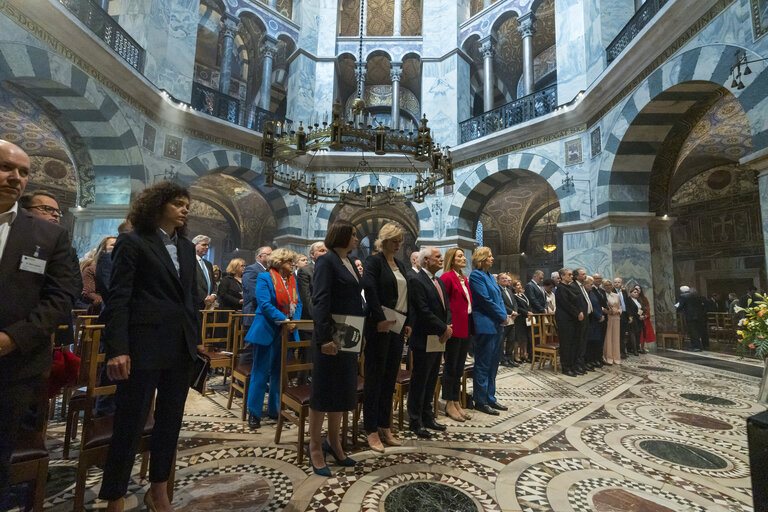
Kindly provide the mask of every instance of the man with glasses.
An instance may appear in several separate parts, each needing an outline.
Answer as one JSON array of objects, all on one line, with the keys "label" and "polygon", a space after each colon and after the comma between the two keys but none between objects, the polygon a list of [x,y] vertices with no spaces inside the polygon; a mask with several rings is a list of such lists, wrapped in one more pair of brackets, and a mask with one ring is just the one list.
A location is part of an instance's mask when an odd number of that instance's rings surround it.
[{"label": "man with glasses", "polygon": [[43,190],[39,190],[21,197],[20,202],[20,206],[28,211],[32,215],[54,223],[59,224],[63,213],[58,204],[56,197],[50,192]]}]

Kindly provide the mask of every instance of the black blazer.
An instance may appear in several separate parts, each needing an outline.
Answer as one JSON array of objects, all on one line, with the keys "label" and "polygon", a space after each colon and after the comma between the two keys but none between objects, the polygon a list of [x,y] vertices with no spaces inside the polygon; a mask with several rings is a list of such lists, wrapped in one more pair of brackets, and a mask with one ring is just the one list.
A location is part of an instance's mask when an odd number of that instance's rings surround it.
[{"label": "black blazer", "polygon": [[[518,302],[515,295],[512,291],[507,288],[502,288],[501,293],[507,314],[509,315],[515,312],[518,312]],[[507,292],[509,293],[509,297],[507,296]]]},{"label": "black blazer", "polygon": [[[639,313],[637,305],[634,302],[631,297],[627,297],[626,310],[625,314],[627,319],[627,326],[628,330],[636,333],[640,332],[642,327],[642,323],[639,317]],[[632,320],[631,324],[629,321],[630,317]]]},{"label": "black blazer", "polygon": [[525,296],[529,299],[531,311],[535,313],[545,313],[546,309],[546,296],[535,282],[529,281],[525,287]]},{"label": "black blazer", "polygon": [[[32,216],[19,207],[17,216],[10,229],[0,264],[0,282],[4,288],[0,298],[0,330],[6,333],[16,344],[17,350],[0,358],[0,383],[7,383],[44,374],[51,369],[51,335],[59,324],[70,318],[74,300],[81,293],[82,288],[78,289],[80,273],[72,258],[73,253],[66,230],[55,224]],[[44,275],[20,269],[22,256],[33,256],[37,249],[39,258],[46,260]]]},{"label": "black blazer", "polygon": [[442,335],[452,320],[448,293],[441,279],[437,279],[438,284],[441,288],[445,302],[444,308],[436,287],[423,269],[408,281],[409,297],[409,316],[411,320],[412,332],[409,342],[412,349],[425,351],[427,335]]},{"label": "black blazer", "polygon": [[578,282],[575,280],[573,280],[570,285],[574,292],[577,298],[579,307],[579,311],[584,314],[584,320],[588,320],[588,306],[587,299],[582,292]]},{"label": "black blazer", "polygon": [[312,319],[312,303],[313,281],[315,265],[312,261],[297,270],[296,278],[298,291],[302,306],[301,319]]},{"label": "black blazer", "polygon": [[[332,340],[333,325],[332,314],[360,316],[366,316],[366,309],[362,294],[362,285],[343,264],[338,254],[334,250],[330,250],[325,254],[319,257],[315,263],[312,298],[314,327],[313,334],[313,343],[321,345]],[[356,269],[351,259],[347,258],[353,269]]]},{"label": "black blazer", "polygon": [[[174,366],[184,353],[193,360],[196,356],[196,346],[201,342],[200,331],[201,316],[196,306],[202,298],[198,296],[197,267],[194,246],[187,238],[179,237],[177,244],[179,267],[178,275],[159,233],[143,234],[131,232],[122,234],[118,237],[113,253],[113,270],[110,283],[109,300],[100,318],[106,325],[103,338],[108,359],[121,355],[130,355],[132,368],[149,369],[161,369]],[[180,340],[183,345],[178,347],[169,344]]]},{"label": "black blazer", "polygon": [[556,305],[556,317],[558,325],[564,321],[569,321],[574,322],[578,321],[578,316],[581,311],[581,306],[579,297],[571,286],[562,284],[557,286],[555,291]]},{"label": "black blazer", "polygon": [[[396,278],[383,253],[378,253],[370,256],[365,260],[363,279],[363,285],[369,310],[369,318],[373,327],[377,323],[386,319],[381,307],[395,308],[398,296]],[[401,261],[394,259],[400,272],[407,283],[407,269]]]},{"label": "black blazer", "polygon": [[[205,308],[204,298],[208,296],[208,284],[203,273],[203,270],[197,262],[197,258],[195,256],[196,271],[197,275],[196,279],[197,287],[197,295],[200,299],[198,303],[199,310]],[[213,267],[211,263],[205,259],[201,259],[202,262],[206,267],[211,284],[211,293],[215,293],[215,283],[213,273]]]},{"label": "black blazer", "polygon": [[517,339],[521,339],[530,335],[530,329],[526,322],[528,315],[532,310],[533,303],[525,293],[524,298],[515,294],[514,297],[519,315],[515,318],[514,322],[516,330],[516,335]]},{"label": "black blazer", "polygon": [[242,303],[240,302],[243,298],[243,288],[241,283],[233,276],[229,275],[225,275],[222,279],[219,285],[217,296],[220,308],[226,310],[234,310],[238,311],[242,309]]}]

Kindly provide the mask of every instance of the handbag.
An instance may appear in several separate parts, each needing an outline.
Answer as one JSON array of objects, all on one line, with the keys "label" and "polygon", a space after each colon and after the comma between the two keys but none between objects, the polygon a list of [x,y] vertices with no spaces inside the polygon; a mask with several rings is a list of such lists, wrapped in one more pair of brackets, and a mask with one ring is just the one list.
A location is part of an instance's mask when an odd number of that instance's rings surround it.
[{"label": "handbag", "polygon": [[210,357],[200,353],[198,353],[193,365],[192,380],[190,384],[190,387],[202,394],[204,393],[205,384],[210,368]]}]

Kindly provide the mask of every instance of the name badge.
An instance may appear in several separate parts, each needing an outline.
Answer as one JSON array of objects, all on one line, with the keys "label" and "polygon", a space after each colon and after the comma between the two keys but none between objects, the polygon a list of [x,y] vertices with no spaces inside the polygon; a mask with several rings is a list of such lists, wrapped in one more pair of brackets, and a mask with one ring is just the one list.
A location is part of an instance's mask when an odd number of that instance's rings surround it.
[{"label": "name badge", "polygon": [[27,271],[39,274],[44,274],[47,261],[36,257],[32,256],[23,255],[21,261],[19,269],[25,271]]}]

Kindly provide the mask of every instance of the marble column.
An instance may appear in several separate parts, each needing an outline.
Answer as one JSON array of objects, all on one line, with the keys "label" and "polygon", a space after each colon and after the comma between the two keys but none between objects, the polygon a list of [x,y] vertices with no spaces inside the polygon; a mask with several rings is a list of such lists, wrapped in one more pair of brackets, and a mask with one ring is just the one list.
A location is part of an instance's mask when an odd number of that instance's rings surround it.
[{"label": "marble column", "polygon": [[495,41],[490,36],[481,41],[480,47],[480,51],[483,57],[484,69],[484,74],[483,78],[484,82],[484,111],[487,112],[493,109],[494,103],[494,79],[493,66],[494,44]]},{"label": "marble column", "polygon": [[671,235],[671,228],[674,222],[672,218],[656,217],[649,225],[651,256],[651,263],[653,290],[653,307],[651,311],[653,323],[657,332],[677,332],[677,318],[675,304],[674,274],[673,267],[673,253]]},{"label": "marble column", "polygon": [[402,63],[398,62],[393,62],[391,65],[390,75],[392,82],[392,98],[391,121],[391,125],[392,129],[397,130],[400,123],[400,110],[399,106],[400,102],[400,82],[402,71]]},{"label": "marble column", "polygon": [[[764,236],[764,241],[765,247],[764,252],[766,260],[766,268],[768,268],[768,236],[765,235],[768,233],[768,169],[763,168],[761,171],[758,178],[760,207],[761,211],[762,227]],[[768,166],[768,161],[763,162]]]},{"label": "marble column", "polygon": [[528,95],[533,93],[534,83],[534,64],[533,43],[533,37],[536,32],[536,19],[533,13],[529,12],[519,18],[518,30],[521,34],[523,45],[523,94]]},{"label": "marble column", "polygon": [[362,35],[367,35],[367,29],[368,7],[368,1],[366,0],[361,0],[361,8],[364,12],[362,24]]},{"label": "marble column", "polygon": [[275,10],[277,10],[277,0],[269,0],[269,7]]},{"label": "marble column", "polygon": [[277,41],[273,39],[267,39],[264,44],[263,51],[264,56],[262,74],[262,81],[260,91],[260,102],[259,107],[267,111],[270,111],[271,87],[271,80],[273,60],[277,50]]},{"label": "marble column", "polygon": [[394,0],[394,4],[393,35],[397,37],[401,35],[402,8],[402,0]]},{"label": "marble column", "polygon": [[221,20],[220,32],[222,39],[222,49],[220,73],[219,90],[225,94],[229,95],[233,52],[234,39],[237,32],[237,19],[227,16]]}]

